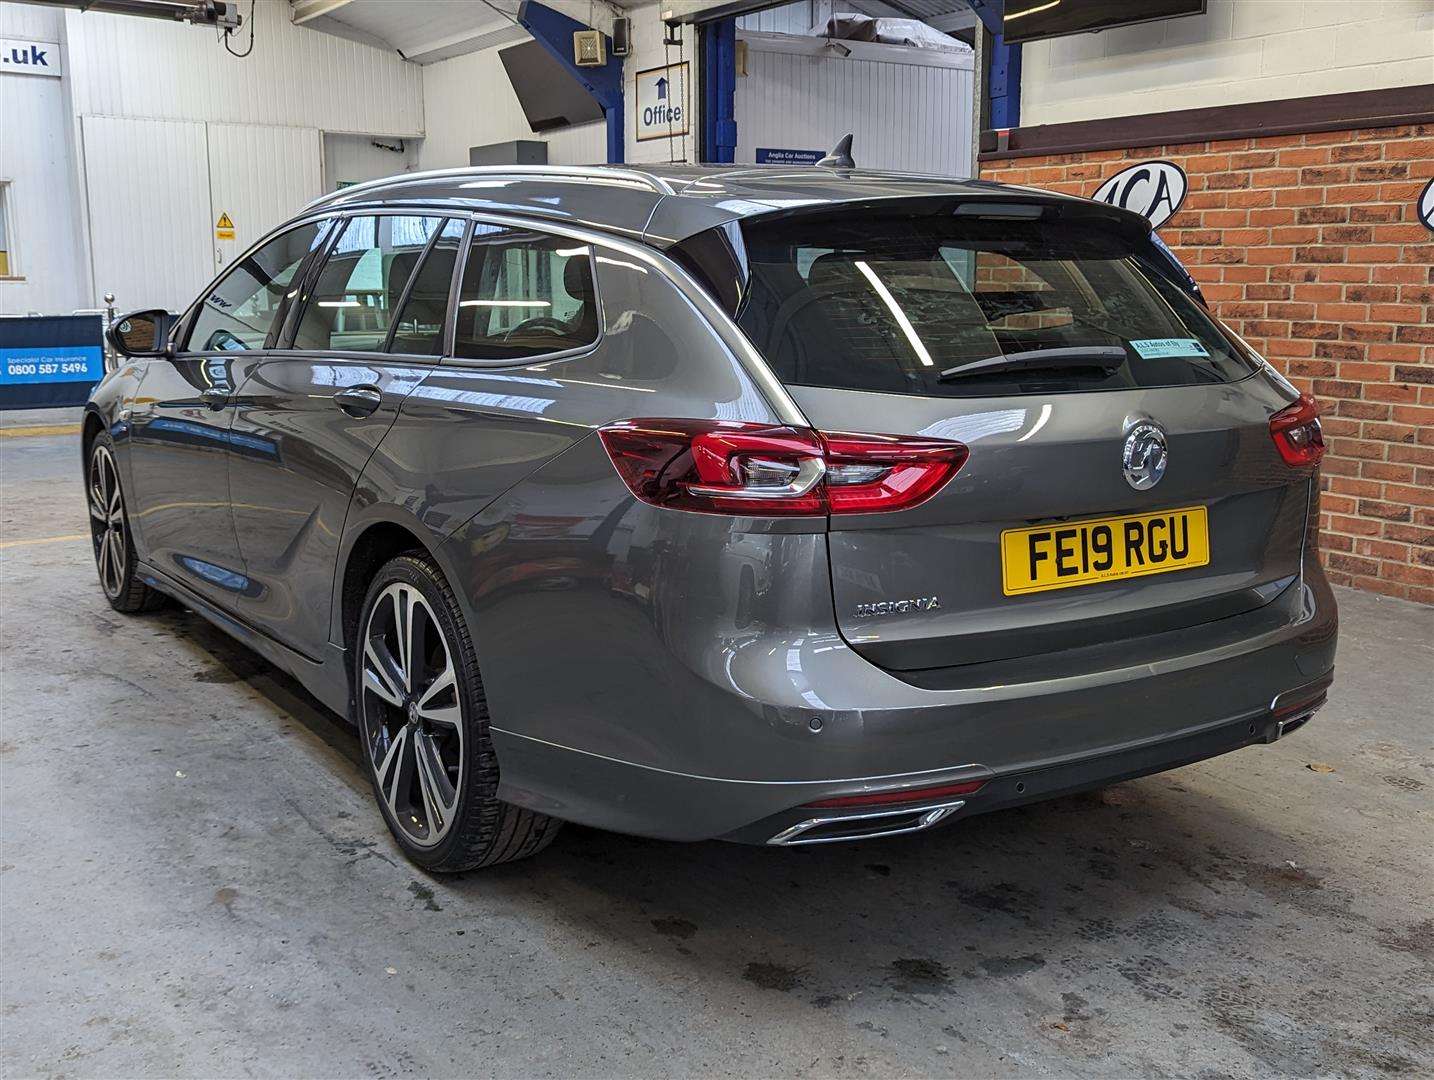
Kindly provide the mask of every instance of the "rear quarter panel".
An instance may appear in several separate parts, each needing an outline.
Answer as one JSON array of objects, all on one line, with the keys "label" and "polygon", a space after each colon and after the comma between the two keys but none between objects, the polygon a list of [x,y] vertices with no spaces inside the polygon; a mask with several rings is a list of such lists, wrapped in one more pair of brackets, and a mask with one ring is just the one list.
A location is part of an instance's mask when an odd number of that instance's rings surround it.
[{"label": "rear quarter panel", "polygon": [[[772,421],[779,419],[766,396],[694,302],[657,267],[669,262],[657,254],[595,246],[595,269],[603,332],[595,346],[551,359],[501,365],[448,361],[434,368],[411,394],[359,480],[347,517],[336,588],[355,539],[375,522],[396,520],[438,545],[500,497],[614,420],[647,416]],[[586,491],[572,486],[569,500],[545,498],[543,509],[519,518],[515,545],[537,533],[548,537],[592,528]],[[478,585],[470,579],[475,569],[467,564],[454,567],[460,594],[471,595]],[[331,626],[334,641],[342,641],[338,602]],[[618,479],[604,457],[606,471]]]}]

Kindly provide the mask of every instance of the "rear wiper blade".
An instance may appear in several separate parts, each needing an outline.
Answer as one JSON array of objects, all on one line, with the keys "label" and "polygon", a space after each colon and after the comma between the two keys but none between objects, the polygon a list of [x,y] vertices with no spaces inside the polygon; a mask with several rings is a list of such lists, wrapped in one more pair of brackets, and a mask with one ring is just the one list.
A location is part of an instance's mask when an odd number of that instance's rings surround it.
[{"label": "rear wiper blade", "polygon": [[944,381],[977,375],[1029,368],[1065,368],[1096,367],[1108,370],[1117,368],[1127,360],[1126,348],[1117,346],[1082,346],[1030,350],[998,355],[948,368],[939,373],[938,380]]}]

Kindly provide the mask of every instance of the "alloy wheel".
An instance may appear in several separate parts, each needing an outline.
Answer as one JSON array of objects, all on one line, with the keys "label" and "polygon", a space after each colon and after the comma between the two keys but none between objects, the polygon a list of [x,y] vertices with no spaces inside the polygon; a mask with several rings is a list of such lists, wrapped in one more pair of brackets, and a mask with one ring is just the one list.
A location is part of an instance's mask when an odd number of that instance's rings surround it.
[{"label": "alloy wheel", "polygon": [[101,445],[95,448],[90,462],[88,493],[91,530],[99,578],[106,595],[111,599],[118,599],[125,588],[127,565],[127,545],[123,500],[114,458],[108,447]]},{"label": "alloy wheel", "polygon": [[381,795],[392,818],[414,844],[426,847],[436,845],[447,833],[456,816],[464,779],[463,720],[452,650],[429,603],[414,586],[397,581],[384,588],[372,603],[362,638],[361,713],[366,744]]}]

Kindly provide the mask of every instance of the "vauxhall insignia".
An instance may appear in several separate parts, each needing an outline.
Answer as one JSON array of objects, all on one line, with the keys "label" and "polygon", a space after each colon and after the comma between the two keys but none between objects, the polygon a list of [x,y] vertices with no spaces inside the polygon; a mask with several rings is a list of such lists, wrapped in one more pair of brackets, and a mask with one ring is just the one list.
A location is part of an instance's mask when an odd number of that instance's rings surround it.
[{"label": "vauxhall insignia", "polygon": [[938,596],[932,596],[890,601],[862,604],[856,606],[856,615],[860,617],[879,616],[917,612],[928,612],[941,609],[941,605]]}]

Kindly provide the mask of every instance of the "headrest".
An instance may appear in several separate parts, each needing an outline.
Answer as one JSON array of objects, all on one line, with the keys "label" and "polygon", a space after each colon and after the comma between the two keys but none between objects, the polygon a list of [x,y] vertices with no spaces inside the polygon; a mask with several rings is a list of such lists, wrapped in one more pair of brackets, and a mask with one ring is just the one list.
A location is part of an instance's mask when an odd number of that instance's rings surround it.
[{"label": "headrest", "polygon": [[810,265],[807,280],[810,287],[824,287],[852,285],[860,281],[860,272],[854,264],[852,255],[848,253],[830,252],[817,257]]},{"label": "headrest", "polygon": [[573,257],[566,260],[563,272],[563,286],[568,295],[583,303],[590,301],[592,297],[591,277],[589,260],[584,257]]}]

